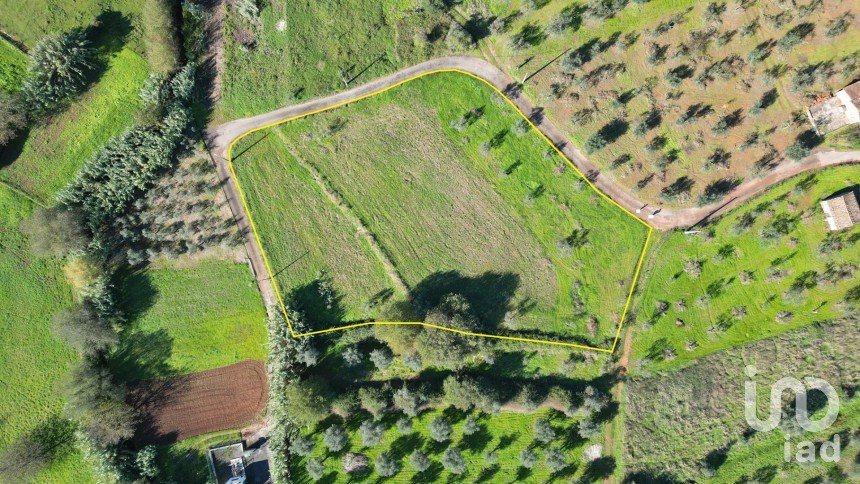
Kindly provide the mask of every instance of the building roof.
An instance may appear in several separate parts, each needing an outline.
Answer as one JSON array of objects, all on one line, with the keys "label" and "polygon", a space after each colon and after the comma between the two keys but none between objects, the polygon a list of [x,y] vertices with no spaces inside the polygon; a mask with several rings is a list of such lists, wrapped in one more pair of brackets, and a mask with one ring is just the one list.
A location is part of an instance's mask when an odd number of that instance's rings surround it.
[{"label": "building roof", "polygon": [[245,469],[243,456],[244,448],[242,442],[210,449],[208,454],[210,470],[214,476],[216,484],[240,484],[246,482]]},{"label": "building roof", "polygon": [[854,190],[821,201],[821,205],[826,217],[825,219],[831,231],[841,230],[851,227],[855,224],[860,223],[860,207]]},{"label": "building roof", "polygon": [[820,135],[834,131],[844,126],[860,122],[860,80],[837,92],[834,96],[809,107],[808,114],[813,124]]}]

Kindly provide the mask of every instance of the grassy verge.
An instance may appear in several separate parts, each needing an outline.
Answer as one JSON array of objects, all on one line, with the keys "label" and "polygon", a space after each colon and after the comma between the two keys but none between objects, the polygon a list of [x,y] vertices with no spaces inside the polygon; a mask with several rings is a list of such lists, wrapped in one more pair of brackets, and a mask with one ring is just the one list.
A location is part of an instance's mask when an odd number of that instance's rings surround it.
[{"label": "grassy verge", "polygon": [[[253,136],[234,147],[236,169],[270,259],[285,295],[312,285],[322,269],[332,276],[339,304],[323,322],[330,324],[364,312],[364,317],[385,317],[373,305],[373,295],[397,287],[379,276],[379,260],[361,245],[369,242],[355,232],[367,229],[397,272],[416,298],[432,300],[445,291],[466,293],[479,316],[490,329],[503,323],[510,329],[581,338],[601,344],[614,335],[647,230],[633,218],[594,193],[535,132],[512,133],[518,115],[482,83],[464,75],[444,73],[425,77],[361,102],[284,125],[267,134]],[[342,233],[354,257],[332,257],[338,244],[320,243],[320,227]],[[329,215],[296,217],[286,215],[307,209],[322,205]],[[335,216],[344,211],[357,218],[363,229],[344,223]],[[301,193],[324,199],[309,205],[296,203]],[[450,127],[463,117],[470,119],[461,130]]]},{"label": "grassy verge", "polygon": [[[18,230],[19,222],[29,215],[34,206],[32,202],[0,185],[0,298],[0,380],[3,390],[0,394],[0,451],[26,435],[49,435],[53,429],[66,429],[54,437],[69,439],[68,430],[61,413],[63,401],[56,390],[62,385],[63,375],[76,358],[75,353],[51,333],[52,315],[72,302],[72,294],[65,281],[60,264],[56,260],[35,258],[30,252],[26,239]],[[92,479],[90,467],[83,463],[81,456],[65,443],[57,448],[53,462],[35,477],[38,482],[85,482]]]},{"label": "grassy verge", "polygon": [[21,89],[27,66],[27,56],[15,46],[4,39],[0,38],[0,89],[13,92]]},{"label": "grassy verge", "polygon": [[[656,368],[679,366],[692,359],[722,349],[773,336],[809,323],[839,316],[850,309],[840,303],[847,291],[857,283],[851,276],[828,280],[835,270],[854,271],[860,262],[856,248],[860,235],[859,227],[833,234],[828,233],[819,204],[820,200],[856,184],[860,171],[857,166],[847,166],[792,179],[769,191],[695,235],[677,233],[665,234],[666,241],[653,255],[659,262],[644,285],[633,349],[634,358]],[[761,236],[778,225],[781,231],[776,238],[766,239]],[[735,228],[741,220],[753,220],[752,224],[740,234]],[[778,318],[782,314],[791,313],[790,317]],[[697,265],[701,274],[695,275]]]}]

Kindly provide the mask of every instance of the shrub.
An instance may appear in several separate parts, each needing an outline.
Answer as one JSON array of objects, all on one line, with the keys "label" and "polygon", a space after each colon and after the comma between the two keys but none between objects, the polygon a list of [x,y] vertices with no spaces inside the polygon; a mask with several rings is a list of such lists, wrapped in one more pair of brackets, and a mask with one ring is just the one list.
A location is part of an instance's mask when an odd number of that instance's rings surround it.
[{"label": "shrub", "polygon": [[799,161],[810,155],[810,151],[803,142],[798,140],[786,148],[785,154],[787,158],[793,161]]},{"label": "shrub", "polygon": [[207,44],[206,28],[210,15],[202,5],[189,0],[183,0],[181,7],[181,16],[182,22],[181,29],[184,51],[189,62],[199,62],[206,50]]},{"label": "shrub", "polygon": [[389,400],[387,392],[382,389],[374,387],[361,387],[358,392],[360,402],[362,407],[373,415],[376,419],[380,418],[389,405]]},{"label": "shrub", "polygon": [[307,472],[314,481],[320,480],[323,476],[325,471],[325,466],[318,460],[320,459],[312,458],[307,461],[305,467]]},{"label": "shrub", "polygon": [[522,467],[529,469],[533,468],[538,461],[538,457],[534,451],[530,448],[525,448],[520,452],[519,457],[520,462]]},{"label": "shrub", "polygon": [[343,428],[338,425],[330,425],[323,433],[323,442],[328,450],[335,453],[343,449],[346,445],[348,440],[347,435]]},{"label": "shrub", "polygon": [[154,71],[163,74],[169,74],[177,70],[180,64],[180,45],[174,13],[175,3],[169,0],[144,0],[141,18],[147,60]]},{"label": "shrub", "polygon": [[410,457],[410,463],[413,468],[418,472],[422,472],[428,469],[432,463],[426,454],[419,450],[414,450]]},{"label": "shrub", "polygon": [[368,448],[377,445],[381,440],[384,434],[385,430],[384,426],[380,423],[377,423],[371,420],[366,420],[359,426],[359,433],[361,437],[363,445]]},{"label": "shrub", "polygon": [[444,442],[450,440],[452,430],[450,424],[442,417],[435,417],[430,423],[428,427],[430,431],[430,435],[431,439],[437,442]]},{"label": "shrub", "polygon": [[373,464],[377,474],[383,477],[390,477],[396,474],[400,471],[400,466],[395,458],[388,452],[379,453],[379,455]]},{"label": "shrub", "polygon": [[418,353],[413,353],[403,357],[403,361],[404,365],[414,371],[420,371],[422,367],[422,362],[421,357]]},{"label": "shrub", "polygon": [[471,34],[462,26],[456,22],[451,22],[445,41],[449,49],[456,51],[468,49],[472,47],[474,43],[474,40]]},{"label": "shrub", "polygon": [[36,116],[51,112],[83,90],[87,83],[89,74],[95,66],[94,61],[95,52],[81,29],[75,29],[65,34],[40,41],[30,52],[30,63],[23,89],[26,104]]},{"label": "shrub", "polygon": [[540,442],[545,444],[550,442],[555,439],[556,435],[555,430],[547,419],[540,419],[535,421],[534,428],[535,439]]},{"label": "shrub", "polygon": [[847,31],[854,19],[854,15],[850,12],[847,12],[833,19],[826,24],[826,29],[825,34],[828,38],[832,38],[838,36]]},{"label": "shrub", "polygon": [[468,436],[477,433],[480,429],[479,425],[475,418],[471,415],[469,415],[466,420],[463,426],[463,434]]},{"label": "shrub", "polygon": [[299,436],[294,439],[289,448],[291,452],[299,456],[305,457],[312,454],[315,443],[313,438],[309,436]]},{"label": "shrub", "polygon": [[552,473],[556,473],[566,468],[568,465],[567,457],[558,449],[555,448],[551,448],[546,451],[545,459],[548,467]]},{"label": "shrub", "polygon": [[466,469],[466,464],[464,459],[460,450],[450,446],[443,454],[441,461],[444,468],[453,474],[459,475],[465,473]]},{"label": "shrub", "polygon": [[585,151],[589,154],[591,154],[601,149],[606,146],[608,142],[604,135],[599,132],[594,134],[586,140],[584,147]]},{"label": "shrub", "polygon": [[387,348],[380,348],[374,350],[370,352],[369,358],[374,364],[378,370],[382,371],[388,368],[392,362],[393,358],[391,351]]}]

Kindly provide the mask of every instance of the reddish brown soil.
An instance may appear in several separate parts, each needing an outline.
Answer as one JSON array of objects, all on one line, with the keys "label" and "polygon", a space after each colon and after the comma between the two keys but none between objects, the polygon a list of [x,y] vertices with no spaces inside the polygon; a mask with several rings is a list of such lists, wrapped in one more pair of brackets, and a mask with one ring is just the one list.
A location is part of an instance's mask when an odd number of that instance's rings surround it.
[{"label": "reddish brown soil", "polygon": [[266,407],[268,391],[264,362],[248,360],[232,365],[187,375],[183,375],[165,379],[143,381],[133,385],[129,394],[129,402],[141,411],[143,417],[136,433],[135,441],[140,445],[153,444],[167,444],[210,432],[242,426],[257,419]]}]

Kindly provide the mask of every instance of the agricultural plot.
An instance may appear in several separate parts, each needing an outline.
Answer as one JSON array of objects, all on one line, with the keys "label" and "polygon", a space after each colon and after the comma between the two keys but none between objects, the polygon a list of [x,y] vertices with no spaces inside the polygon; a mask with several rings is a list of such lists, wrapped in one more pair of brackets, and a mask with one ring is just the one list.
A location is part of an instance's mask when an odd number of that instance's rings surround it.
[{"label": "agricultural plot", "polygon": [[197,372],[224,366],[248,359],[264,360],[266,353],[265,311],[254,282],[245,265],[219,260],[203,260],[184,268],[161,268],[127,276],[122,288],[130,322],[117,353],[117,373],[130,380],[145,379]]},{"label": "agricultural plot", "polygon": [[366,320],[412,321],[448,293],[464,294],[486,331],[611,346],[649,228],[590,188],[586,182],[488,86],[460,73],[436,73],[354,104],[305,118],[248,137],[233,147],[234,166],[281,292],[290,304],[305,312],[311,328],[318,330]]},{"label": "agricultural plot", "polygon": [[[55,391],[62,383],[62,377],[76,358],[74,351],[65,345],[52,333],[51,324],[53,314],[72,303],[72,295],[62,273],[61,264],[55,260],[38,258],[31,254],[25,236],[18,231],[18,224],[32,212],[34,204],[22,195],[0,185],[0,291],[0,380],[3,390],[0,399],[0,430],[0,451],[9,451],[21,439],[29,447],[36,444],[48,447],[57,443],[53,438],[62,442],[53,451],[54,460],[45,468],[35,465],[31,470],[36,480],[42,482],[85,482],[92,479],[91,470],[72,446],[65,443],[70,441],[72,429],[62,415],[63,399]],[[2,462],[4,468],[9,462]],[[30,448],[25,453],[34,451]]]},{"label": "agricultural plot", "polygon": [[857,268],[860,263],[860,253],[857,249],[860,233],[859,227],[834,233],[828,232],[818,201],[845,190],[856,190],[860,175],[860,167],[847,166],[792,179],[751,201],[695,235],[673,233],[654,243],[653,269],[643,270],[648,274],[637,311],[633,348],[634,359],[643,360],[642,364],[659,368],[683,365],[686,361],[724,348],[774,336],[797,327],[842,316],[857,311]]},{"label": "agricultural plot", "polygon": [[[530,413],[503,412],[497,415],[476,414],[450,409],[425,411],[412,420],[412,432],[402,433],[395,427],[393,415],[380,421],[385,430],[378,444],[371,446],[363,445],[358,429],[366,415],[359,415],[345,420],[335,415],[304,433],[314,441],[314,451],[306,457],[293,456],[291,469],[298,482],[312,482],[305,467],[309,459],[318,459],[325,467],[323,478],[328,482],[373,482],[379,478],[370,469],[349,474],[343,470],[344,456],[349,452],[366,455],[371,465],[384,451],[398,462],[401,470],[391,479],[397,482],[442,482],[465,479],[471,482],[496,482],[500,480],[523,482],[543,482],[550,478],[571,478],[587,476],[595,470],[585,466],[571,466],[559,473],[551,472],[545,462],[547,450],[559,449],[567,462],[579,462],[587,442],[581,439],[576,432],[576,421],[552,410],[542,410]],[[321,437],[329,426],[341,425],[348,431],[349,439],[344,448],[337,452],[328,452]],[[447,447],[459,449],[465,463],[465,473],[456,475],[444,469],[440,462]],[[555,444],[544,444],[533,440],[535,421],[547,419],[559,437]],[[430,423],[439,416],[451,424],[451,442],[436,442],[431,438]],[[414,451],[424,452],[431,461],[430,467],[418,473],[409,461]],[[535,455],[536,465],[530,469],[521,466],[520,454],[526,449],[531,449]],[[463,427],[469,414],[479,422],[479,431],[465,436]],[[496,453],[498,464],[487,464],[486,453]]]},{"label": "agricultural plot", "polygon": [[785,150],[799,138],[811,145],[804,109],[816,99],[848,84],[857,77],[860,36],[856,3],[835,1],[798,2],[788,9],[783,2],[766,0],[747,2],[707,2],[656,0],[645,2],[587,2],[592,5],[621,5],[603,21],[586,9],[586,2],[488,2],[490,8],[475,7],[476,19],[510,19],[506,32],[486,38],[494,54],[494,61],[518,80],[528,76],[524,91],[546,109],[546,114],[609,175],[647,201],[683,206],[711,202],[740,181],[761,176],[780,162]]},{"label": "agricultural plot", "polygon": [[268,386],[264,363],[250,360],[223,367],[180,376],[143,382],[131,387],[129,400],[143,410],[143,424],[134,437],[142,444],[159,444],[174,443],[182,440],[227,428],[237,427],[248,423],[261,415],[266,405]]},{"label": "agricultural plot", "polygon": [[[680,370],[652,376],[633,377],[626,389],[625,422],[625,464],[629,476],[637,482],[662,480],[733,482],[754,480],[760,482],[814,482],[820,478],[841,481],[841,476],[856,476],[858,471],[857,447],[847,442],[856,442],[860,413],[860,404],[855,393],[860,366],[857,356],[859,321],[856,313],[849,317],[808,326],[740,348],[734,348],[702,358]],[[744,415],[744,381],[749,379],[745,372],[746,365],[755,365],[759,419],[767,418],[771,387],[776,380],[788,376],[800,379],[809,376],[824,379],[839,392],[841,406],[838,419],[827,429],[814,433],[790,428],[788,418],[793,423],[794,409],[788,411],[781,427],[769,432],[755,432],[747,424]],[[840,434],[842,446],[841,460],[835,464],[820,459],[808,464],[785,461],[783,431],[790,432],[792,449],[796,449],[798,442],[833,440],[833,434]],[[821,410],[821,403],[813,392],[810,396],[810,410]],[[813,420],[821,419],[824,410],[810,415]]]}]

